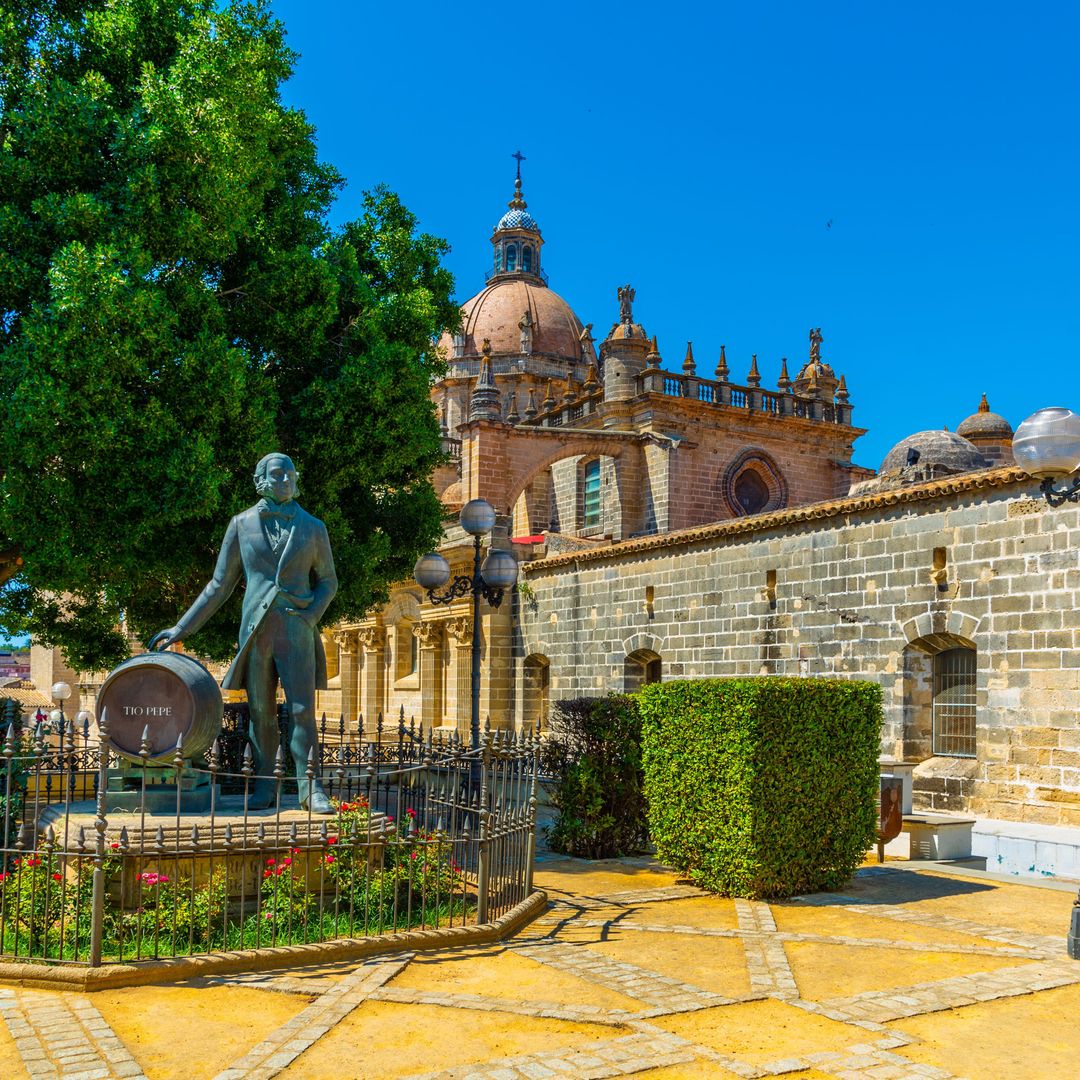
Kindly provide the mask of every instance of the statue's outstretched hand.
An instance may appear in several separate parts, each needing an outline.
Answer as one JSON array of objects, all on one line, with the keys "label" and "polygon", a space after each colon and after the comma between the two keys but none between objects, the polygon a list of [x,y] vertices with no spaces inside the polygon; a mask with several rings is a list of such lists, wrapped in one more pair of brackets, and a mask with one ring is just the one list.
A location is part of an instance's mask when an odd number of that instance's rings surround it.
[{"label": "statue's outstretched hand", "polygon": [[179,626],[173,626],[154,635],[148,643],[147,648],[148,651],[160,651],[182,639]]}]

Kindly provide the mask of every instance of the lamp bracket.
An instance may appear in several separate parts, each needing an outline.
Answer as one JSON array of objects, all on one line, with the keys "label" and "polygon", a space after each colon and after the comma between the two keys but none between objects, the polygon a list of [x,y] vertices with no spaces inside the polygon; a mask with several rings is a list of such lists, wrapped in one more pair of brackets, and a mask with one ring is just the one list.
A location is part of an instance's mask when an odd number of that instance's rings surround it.
[{"label": "lamp bracket", "polygon": [[492,608],[499,608],[505,590],[489,587],[480,577],[474,578],[458,574],[442,594],[437,593],[435,589],[427,590],[428,599],[434,605],[450,604],[453,600],[479,593]]},{"label": "lamp bracket", "polygon": [[1080,502],[1080,476],[1067,487],[1059,489],[1055,489],[1053,479],[1049,478],[1043,479],[1040,485],[1040,489],[1050,507],[1057,507],[1068,501],[1075,502]]}]

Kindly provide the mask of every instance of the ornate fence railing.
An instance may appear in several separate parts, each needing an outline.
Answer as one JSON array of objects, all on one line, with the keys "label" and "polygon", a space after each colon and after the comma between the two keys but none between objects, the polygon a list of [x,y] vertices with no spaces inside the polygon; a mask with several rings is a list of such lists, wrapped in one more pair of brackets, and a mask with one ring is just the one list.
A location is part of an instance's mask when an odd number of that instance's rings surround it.
[{"label": "ornate fence railing", "polygon": [[[206,763],[121,761],[108,749],[107,733],[94,745],[48,746],[43,738],[9,724],[1,750],[0,959],[97,965],[332,940],[401,931],[489,923],[525,900],[532,891],[539,739],[486,733],[476,752],[400,723],[392,738],[380,725],[371,738],[324,744],[321,762],[311,757],[302,784],[320,780],[336,809],[330,816],[299,809],[297,779],[286,774],[287,754],[278,755],[272,775],[258,778],[243,753],[238,768],[224,768],[223,739],[217,742]],[[264,809],[247,808],[257,785],[271,803]]]}]

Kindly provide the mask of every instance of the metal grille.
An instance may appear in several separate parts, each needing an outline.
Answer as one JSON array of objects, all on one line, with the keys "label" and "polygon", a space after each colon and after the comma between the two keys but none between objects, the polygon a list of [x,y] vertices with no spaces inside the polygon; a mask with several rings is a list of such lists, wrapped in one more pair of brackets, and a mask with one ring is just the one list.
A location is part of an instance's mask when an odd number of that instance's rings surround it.
[{"label": "metal grille", "polygon": [[954,648],[934,655],[933,738],[933,753],[941,755],[971,757],[976,756],[976,652],[966,648]]}]

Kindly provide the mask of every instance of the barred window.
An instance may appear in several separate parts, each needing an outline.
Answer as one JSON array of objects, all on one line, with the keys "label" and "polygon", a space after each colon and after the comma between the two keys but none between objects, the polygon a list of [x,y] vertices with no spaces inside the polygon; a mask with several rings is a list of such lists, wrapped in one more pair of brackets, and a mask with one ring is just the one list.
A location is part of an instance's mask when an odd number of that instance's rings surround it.
[{"label": "barred window", "polygon": [[968,648],[953,648],[935,654],[933,658],[933,753],[937,755],[972,757],[976,756],[976,651]]},{"label": "barred window", "polygon": [[601,507],[600,461],[596,460],[586,464],[584,472],[583,499],[583,527],[588,528],[600,526],[602,522]]}]

